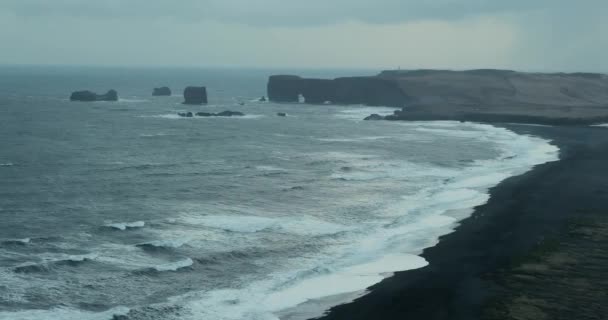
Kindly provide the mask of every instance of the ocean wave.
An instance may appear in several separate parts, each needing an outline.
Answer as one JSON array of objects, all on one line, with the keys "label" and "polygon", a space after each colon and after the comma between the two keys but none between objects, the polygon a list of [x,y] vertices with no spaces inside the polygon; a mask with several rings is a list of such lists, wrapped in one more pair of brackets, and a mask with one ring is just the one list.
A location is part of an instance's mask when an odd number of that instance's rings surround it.
[{"label": "ocean wave", "polygon": [[362,107],[343,110],[336,114],[335,117],[342,119],[358,121],[363,121],[363,119],[371,114],[378,114],[384,116],[393,114],[396,108],[383,107],[368,107],[360,106]]},{"label": "ocean wave", "polygon": [[333,223],[310,217],[302,216],[281,217],[273,218],[256,216],[236,215],[211,215],[201,217],[196,219],[196,223],[207,227],[219,229],[232,232],[247,233],[265,232],[284,233],[306,236],[310,236],[329,235],[351,230],[350,227]]},{"label": "ocean wave", "polygon": [[153,267],[151,268],[158,272],[163,272],[172,271],[174,272],[179,270],[185,268],[191,267],[194,263],[193,259],[187,258],[185,259],[170,263],[159,265]]},{"label": "ocean wave", "polygon": [[316,140],[326,142],[364,142],[381,140],[388,139],[393,139],[396,137],[386,136],[363,136],[363,137],[341,138],[315,138]]},{"label": "ocean wave", "polygon": [[139,98],[119,98],[118,102],[121,103],[142,103],[150,101],[148,100]]},{"label": "ocean wave", "polygon": [[145,134],[140,134],[139,136],[143,138],[164,137],[162,136],[172,136],[173,134],[164,133],[160,132],[162,133]]},{"label": "ocean wave", "polygon": [[24,238],[22,239],[9,239],[0,241],[0,244],[3,245],[26,245],[30,243],[32,239],[28,238]]},{"label": "ocean wave", "polygon": [[119,230],[124,231],[128,229],[138,228],[142,228],[146,225],[144,221],[137,221],[135,222],[129,222],[113,223],[107,224],[104,226],[111,228]]},{"label": "ocean wave", "polygon": [[8,163],[0,163],[0,167],[9,167],[14,166],[14,164],[10,162],[6,162]]},{"label": "ocean wave", "polygon": [[97,254],[74,255],[70,255],[62,254],[60,255],[53,255],[50,257],[42,257],[43,262],[33,263],[24,263],[20,265],[13,268],[16,273],[37,273],[48,272],[53,268],[59,266],[69,266],[73,267],[81,265],[88,262],[93,261],[97,258]]},{"label": "ocean wave", "polygon": [[0,320],[81,320],[105,320],[114,319],[114,316],[118,316],[125,315],[129,312],[129,308],[125,307],[118,307],[102,312],[92,312],[67,308],[65,307],[61,307],[45,310],[9,311],[0,311]]},{"label": "ocean wave", "polygon": [[174,249],[179,248],[188,243],[192,239],[188,238],[181,238],[183,239],[161,240],[157,240],[149,242],[138,244],[135,246],[145,249]]}]

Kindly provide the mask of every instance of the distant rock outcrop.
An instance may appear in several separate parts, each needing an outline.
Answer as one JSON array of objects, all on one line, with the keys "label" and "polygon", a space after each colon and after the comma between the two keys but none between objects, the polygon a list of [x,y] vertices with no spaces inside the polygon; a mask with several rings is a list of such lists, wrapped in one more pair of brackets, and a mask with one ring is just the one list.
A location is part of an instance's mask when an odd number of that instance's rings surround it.
[{"label": "distant rock outcrop", "polygon": [[240,112],[234,111],[224,111],[219,113],[213,114],[216,116],[224,117],[239,116],[244,116],[244,114]]},{"label": "distant rock outcrop", "polygon": [[77,91],[72,93],[70,97],[70,101],[84,101],[88,102],[97,101],[118,101],[118,93],[114,90],[109,90],[107,93],[100,95],[90,91]]},{"label": "distant rock outcrop", "polygon": [[155,88],[154,87],[152,96],[171,96],[172,93],[170,88],[165,86],[165,87]]},{"label": "distant rock outcrop", "polygon": [[371,114],[371,115],[363,119],[366,120],[382,120],[386,119],[382,116],[378,114]]},{"label": "distant rock outcrop", "polygon": [[187,87],[184,91],[184,104],[191,104],[195,105],[204,104],[208,103],[206,87],[197,87],[189,86],[191,87]]},{"label": "distant rock outcrop", "polygon": [[193,117],[193,113],[191,112],[185,112],[183,113],[178,113],[179,116],[184,117]]},{"label": "distant rock outcrop", "polygon": [[280,112],[276,114],[278,115],[277,116],[281,117],[285,117],[288,115],[286,113]]}]

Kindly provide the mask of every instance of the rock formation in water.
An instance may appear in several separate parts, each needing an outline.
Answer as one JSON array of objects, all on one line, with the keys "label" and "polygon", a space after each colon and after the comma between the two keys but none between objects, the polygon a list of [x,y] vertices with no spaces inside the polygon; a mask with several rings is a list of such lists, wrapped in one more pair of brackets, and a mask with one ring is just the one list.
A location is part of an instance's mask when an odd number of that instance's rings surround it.
[{"label": "rock formation in water", "polygon": [[192,104],[194,105],[205,104],[208,102],[207,98],[207,94],[206,87],[199,87],[189,86],[191,87],[187,87],[184,91],[184,104]]},{"label": "rock formation in water", "polygon": [[88,102],[97,101],[118,101],[118,93],[114,90],[109,90],[107,93],[100,95],[90,91],[77,91],[72,93],[70,97],[70,101],[84,101]]},{"label": "rock formation in water", "polygon": [[178,113],[179,116],[184,117],[192,117],[195,115],[199,117],[225,117],[240,116],[244,116],[245,114],[241,112],[233,111],[222,111],[224,112],[214,113],[202,112],[198,112],[194,114],[191,112]]},{"label": "rock formation in water", "polygon": [[384,117],[378,114],[371,114],[371,115],[363,119],[366,120],[384,120]]},{"label": "rock formation in water", "polygon": [[285,117],[288,115],[286,113],[280,112],[276,114],[278,115],[277,116],[281,117]]},{"label": "rock formation in water", "polygon": [[152,96],[171,96],[172,93],[170,88],[165,86],[165,87],[155,88],[154,87]]}]

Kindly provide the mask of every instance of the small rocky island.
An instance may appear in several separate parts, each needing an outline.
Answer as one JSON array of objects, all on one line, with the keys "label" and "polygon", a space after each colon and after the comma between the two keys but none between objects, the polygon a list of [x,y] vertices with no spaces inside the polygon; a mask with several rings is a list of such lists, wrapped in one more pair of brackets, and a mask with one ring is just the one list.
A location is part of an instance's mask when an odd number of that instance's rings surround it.
[{"label": "small rocky island", "polygon": [[165,86],[164,87],[156,88],[153,89],[153,91],[152,95],[155,96],[171,96],[172,92],[170,88]]},{"label": "small rocky island", "polygon": [[184,96],[184,100],[183,104],[194,105],[206,104],[208,103],[206,87],[203,86],[201,87],[190,86],[185,89],[183,94]]},{"label": "small rocky island", "polygon": [[95,93],[87,90],[83,91],[77,91],[72,93],[70,97],[70,101],[83,101],[87,102],[100,101],[118,101],[118,93],[114,90],[110,90],[106,93],[101,95]]}]

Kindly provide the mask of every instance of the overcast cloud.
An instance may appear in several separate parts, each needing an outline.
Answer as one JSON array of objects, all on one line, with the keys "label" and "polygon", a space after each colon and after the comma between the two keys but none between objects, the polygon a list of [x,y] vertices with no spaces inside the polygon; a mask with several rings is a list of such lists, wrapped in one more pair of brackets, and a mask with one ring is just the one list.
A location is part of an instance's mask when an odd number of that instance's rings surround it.
[{"label": "overcast cloud", "polygon": [[522,0],[501,1],[477,0],[321,0],[294,1],[288,0],[90,0],[0,0],[0,64],[46,64],[214,66],[286,67],[452,68],[456,69],[489,67],[531,70],[566,70],[607,71],[608,65],[604,56],[608,48],[606,15],[608,11],[608,1]]}]

